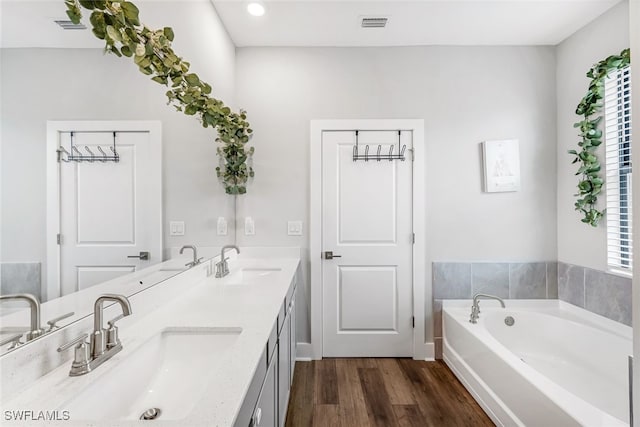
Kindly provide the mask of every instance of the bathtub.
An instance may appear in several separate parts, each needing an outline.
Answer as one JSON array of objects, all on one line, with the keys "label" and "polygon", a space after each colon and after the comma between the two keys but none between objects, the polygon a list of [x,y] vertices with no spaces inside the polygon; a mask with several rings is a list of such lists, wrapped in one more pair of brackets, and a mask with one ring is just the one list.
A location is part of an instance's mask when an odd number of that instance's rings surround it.
[{"label": "bathtub", "polygon": [[[444,300],[443,305],[443,359],[496,424],[500,426],[554,427],[577,426],[626,426],[629,422],[628,358],[632,353],[632,332],[631,328],[558,300],[506,300],[506,309],[500,308],[498,301],[482,300],[480,317],[477,324],[471,324],[469,320],[471,300]],[[511,326],[506,326],[505,317],[510,315],[516,322]]]}]

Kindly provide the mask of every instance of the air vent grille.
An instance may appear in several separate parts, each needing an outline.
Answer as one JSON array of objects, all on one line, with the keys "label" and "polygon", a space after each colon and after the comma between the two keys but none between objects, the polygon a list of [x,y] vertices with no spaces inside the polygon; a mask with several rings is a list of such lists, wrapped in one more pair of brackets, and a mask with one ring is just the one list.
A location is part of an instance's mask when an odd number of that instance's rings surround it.
[{"label": "air vent grille", "polygon": [[362,18],[361,24],[362,28],[383,28],[387,25],[388,18],[384,17],[364,17],[366,18]]},{"label": "air vent grille", "polygon": [[87,28],[86,26],[81,23],[75,25],[72,21],[68,20],[55,20],[54,22],[59,25],[59,26],[65,30],[83,30]]}]

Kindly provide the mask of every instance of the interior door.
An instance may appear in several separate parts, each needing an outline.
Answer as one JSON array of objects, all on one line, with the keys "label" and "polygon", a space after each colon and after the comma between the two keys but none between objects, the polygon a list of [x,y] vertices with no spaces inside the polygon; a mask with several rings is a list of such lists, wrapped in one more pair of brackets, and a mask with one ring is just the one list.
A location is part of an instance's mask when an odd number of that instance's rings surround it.
[{"label": "interior door", "polygon": [[[322,186],[323,190],[322,225],[323,327],[323,357],[406,357],[412,355],[412,247],[413,241],[412,218],[412,134],[407,131],[401,133],[401,144],[407,145],[406,160],[353,161],[353,148],[356,136],[354,131],[324,131],[322,135]],[[366,143],[370,145],[369,153],[377,153],[377,146],[381,145],[381,153],[388,153],[390,146],[398,144],[398,131],[360,131],[358,138],[361,153]],[[333,258],[326,256],[328,251],[333,252]]]},{"label": "interior door", "polygon": [[[120,276],[161,261],[162,257],[161,191],[160,162],[160,147],[152,146],[149,132],[115,132],[116,151],[119,155],[119,162],[103,161],[62,162],[60,166],[60,263],[61,293],[65,295]],[[73,144],[85,157],[91,150],[98,160],[102,154],[98,147],[108,155],[112,154],[109,147],[114,145],[114,133],[110,131],[98,132],[73,132]],[[71,133],[60,132],[60,144],[67,152],[71,152]],[[146,259],[132,257],[140,256],[141,252],[148,252],[150,256]]]}]

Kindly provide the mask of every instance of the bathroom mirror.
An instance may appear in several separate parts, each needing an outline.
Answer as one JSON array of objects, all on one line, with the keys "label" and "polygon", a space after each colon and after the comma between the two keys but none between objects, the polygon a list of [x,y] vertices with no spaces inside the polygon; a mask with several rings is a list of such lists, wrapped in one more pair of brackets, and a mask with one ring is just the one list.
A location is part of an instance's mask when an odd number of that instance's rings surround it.
[{"label": "bathroom mirror", "polygon": [[[235,207],[219,182],[215,172],[217,146],[211,129],[204,129],[199,122],[166,105],[165,90],[142,74],[130,59],[104,54],[104,41],[93,36],[87,14],[83,16],[87,29],[64,29],[66,10],[63,0],[28,2],[21,0],[2,0],[0,31],[0,107],[0,294],[30,292],[43,300],[40,324],[47,330],[47,321],[74,311],[74,315],[60,320],[56,325],[62,327],[92,313],[93,306],[85,301],[98,290],[130,295],[180,273],[193,255],[190,250],[174,260],[181,245],[196,243],[202,253],[205,246],[219,247],[227,243],[236,235],[216,232],[216,218],[235,215]],[[217,96],[232,99],[235,92],[233,68],[234,49],[219,49],[222,58],[210,55],[212,46],[200,43],[203,37],[215,40],[224,33],[212,32],[210,23],[219,24],[211,2],[143,1],[138,4],[146,25],[156,29],[170,24],[176,33],[175,51],[192,60],[193,69],[205,80],[215,82]],[[28,329],[30,320],[26,302],[1,302],[0,309],[0,340],[18,329]],[[118,172],[143,172],[135,185]],[[156,240],[138,244],[143,227],[155,223],[145,235]],[[162,198],[154,196],[156,208],[142,208],[152,192]],[[132,207],[140,214],[138,222],[131,220]],[[32,22],[31,26],[15,26],[16,22]],[[150,167],[141,165],[142,160],[152,160]],[[121,274],[130,274],[123,283]]]},{"label": "bathroom mirror", "polygon": [[0,355],[10,349],[15,337],[34,330],[34,321],[45,331],[52,331],[93,313],[91,302],[101,294],[114,293],[129,296],[186,270],[184,258],[163,264],[161,162],[161,124],[156,121],[49,121],[33,130],[30,123],[12,123],[3,119],[2,128],[4,143],[2,149],[2,224],[0,270],[0,295],[31,294],[41,303],[39,321],[30,315],[36,302],[23,297],[0,300]]}]

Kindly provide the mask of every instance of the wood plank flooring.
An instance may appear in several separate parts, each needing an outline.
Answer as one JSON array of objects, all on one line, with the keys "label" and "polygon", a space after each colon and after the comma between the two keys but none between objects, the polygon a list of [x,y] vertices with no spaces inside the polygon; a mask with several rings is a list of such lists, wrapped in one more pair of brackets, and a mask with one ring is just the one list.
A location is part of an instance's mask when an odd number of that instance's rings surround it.
[{"label": "wood plank flooring", "polygon": [[428,362],[405,359],[324,359],[319,361],[297,362],[286,422],[286,427],[414,427],[474,427],[494,425],[476,402],[442,361]]}]

